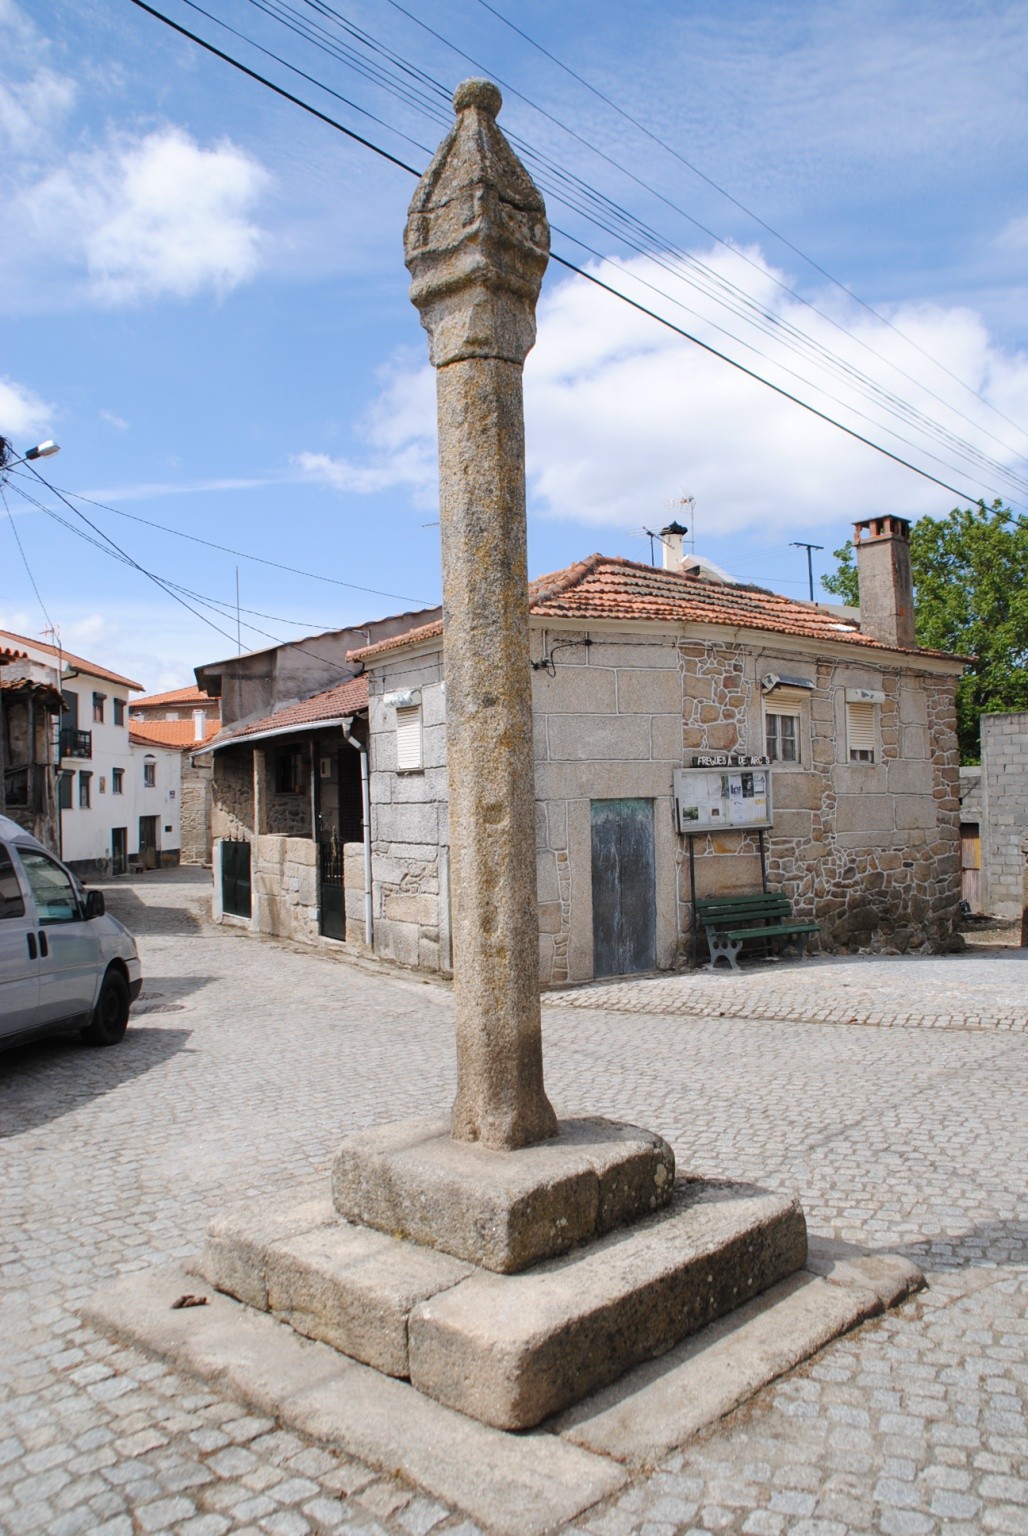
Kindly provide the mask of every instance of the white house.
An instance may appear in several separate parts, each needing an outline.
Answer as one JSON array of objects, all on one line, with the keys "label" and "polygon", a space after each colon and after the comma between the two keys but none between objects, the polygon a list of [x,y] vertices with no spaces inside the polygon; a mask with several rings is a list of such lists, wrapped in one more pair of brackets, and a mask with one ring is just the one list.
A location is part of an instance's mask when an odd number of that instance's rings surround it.
[{"label": "white house", "polygon": [[28,658],[19,666],[25,676],[60,688],[64,706],[53,758],[57,779],[59,815],[59,848],[60,857],[82,873],[123,869],[139,847],[140,836],[150,837],[151,816],[160,822],[160,806],[136,806],[128,722],[129,694],[142,691],[141,684],[48,642],[0,631],[0,645],[15,647]]}]

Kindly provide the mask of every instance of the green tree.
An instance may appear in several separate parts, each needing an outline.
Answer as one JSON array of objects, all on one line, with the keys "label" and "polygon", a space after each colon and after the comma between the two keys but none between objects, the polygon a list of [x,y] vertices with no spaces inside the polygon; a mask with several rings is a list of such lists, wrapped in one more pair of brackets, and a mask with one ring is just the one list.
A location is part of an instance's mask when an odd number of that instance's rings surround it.
[{"label": "green tree", "polygon": [[[955,509],[944,519],[921,518],[911,529],[911,562],[915,595],[916,635],[919,645],[975,657],[957,687],[958,734],[962,762],[979,761],[979,718],[982,713],[1028,710],[1028,522],[1019,521],[999,502]],[[847,604],[858,605],[857,571],[852,541],[833,553],[839,564],[835,572],[823,578],[824,588]]]}]

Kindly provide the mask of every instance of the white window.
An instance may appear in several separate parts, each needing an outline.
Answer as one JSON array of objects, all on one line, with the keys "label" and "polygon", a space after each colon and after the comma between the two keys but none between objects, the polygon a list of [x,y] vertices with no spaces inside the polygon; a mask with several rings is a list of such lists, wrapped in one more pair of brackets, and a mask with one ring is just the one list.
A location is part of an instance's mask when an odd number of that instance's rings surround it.
[{"label": "white window", "polygon": [[766,754],[772,762],[799,763],[801,759],[800,744],[800,718],[799,714],[767,712],[765,716]]},{"label": "white window", "polygon": [[875,763],[875,703],[860,701],[846,701],[846,721],[848,760],[853,763]]},{"label": "white window", "polygon": [[420,704],[396,707],[396,733],[397,771],[401,772],[422,770],[423,766],[422,731],[422,713]]},{"label": "white window", "polygon": [[156,760],[144,760],[144,768],[143,781],[144,787],[156,787]]}]

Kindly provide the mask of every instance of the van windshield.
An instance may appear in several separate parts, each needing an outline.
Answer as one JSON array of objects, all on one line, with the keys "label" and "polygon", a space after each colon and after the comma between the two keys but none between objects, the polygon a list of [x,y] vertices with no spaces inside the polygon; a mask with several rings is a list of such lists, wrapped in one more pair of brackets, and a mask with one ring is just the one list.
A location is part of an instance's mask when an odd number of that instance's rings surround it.
[{"label": "van windshield", "polygon": [[34,898],[40,922],[44,924],[78,921],[80,915],[79,903],[70,875],[45,854],[26,848],[19,848],[19,855]]}]

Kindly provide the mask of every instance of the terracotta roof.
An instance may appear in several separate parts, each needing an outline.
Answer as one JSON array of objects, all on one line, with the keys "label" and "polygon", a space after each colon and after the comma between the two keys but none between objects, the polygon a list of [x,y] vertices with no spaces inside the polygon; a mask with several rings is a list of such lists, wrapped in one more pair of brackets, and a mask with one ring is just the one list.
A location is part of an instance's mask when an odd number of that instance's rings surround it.
[{"label": "terracotta roof", "polygon": [[182,720],[140,721],[130,720],[129,731],[130,740],[138,743],[198,750],[220,732],[219,721],[208,722],[202,742],[195,738],[194,724],[191,718]]},{"label": "terracotta roof", "polygon": [[153,695],[149,695],[132,701],[131,712],[144,708],[172,705],[208,705],[218,702],[200,690],[195,683],[181,688]]},{"label": "terracotta roof", "polygon": [[58,651],[57,647],[41,640],[37,640],[7,632],[0,631],[0,645],[5,641],[18,641],[30,648],[29,659],[31,659],[31,650],[41,651],[55,659],[60,658],[64,664],[77,670],[122,686],[129,690],[142,692],[141,684],[76,655],[63,647]]},{"label": "terracotta roof", "polygon": [[0,666],[9,665],[15,661],[28,659],[27,653],[0,645]]},{"label": "terracotta roof", "polygon": [[364,674],[308,698],[286,706],[268,716],[249,722],[243,727],[223,732],[219,746],[261,734],[288,734],[306,727],[352,715],[368,707],[368,679]]},{"label": "terracotta roof", "polygon": [[31,692],[37,701],[43,705],[50,713],[59,714],[65,709],[62,693],[54,685],[34,679],[22,677],[0,678],[0,690],[13,693]]},{"label": "terracotta roof", "polygon": [[[596,554],[555,573],[539,577],[529,584],[530,613],[537,618],[656,622],[674,625],[705,624],[800,636],[819,641],[839,641],[877,650],[902,650],[874,640],[829,611],[754,586],[728,585],[615,557]],[[366,661],[390,651],[441,635],[442,623],[437,622],[350,653],[350,659]],[[911,647],[910,653],[940,656],[948,654]]]}]

